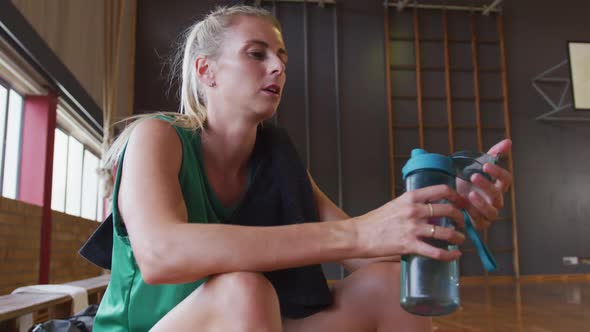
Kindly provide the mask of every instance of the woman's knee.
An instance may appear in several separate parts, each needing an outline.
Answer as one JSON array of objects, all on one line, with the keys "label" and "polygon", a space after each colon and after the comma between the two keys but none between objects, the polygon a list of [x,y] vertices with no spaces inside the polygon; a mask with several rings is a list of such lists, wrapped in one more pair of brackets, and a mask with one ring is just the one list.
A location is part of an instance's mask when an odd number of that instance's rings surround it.
[{"label": "woman's knee", "polygon": [[207,282],[207,286],[211,287],[220,288],[223,290],[223,294],[227,295],[228,299],[235,303],[235,301],[253,301],[258,302],[271,301],[276,298],[276,293],[272,285],[263,274],[251,272],[234,272],[232,273],[226,273],[214,276]]},{"label": "woman's knee", "polygon": [[349,277],[356,277],[351,288],[355,288],[357,294],[362,294],[363,299],[358,301],[364,304],[365,308],[375,314],[374,319],[378,326],[377,331],[389,331],[395,328],[400,330],[423,331],[432,331],[431,322],[429,318],[409,314],[403,310],[399,303],[400,299],[400,269],[401,267],[399,262],[381,262],[372,264],[362,268]]},{"label": "woman's knee", "polygon": [[397,262],[382,262],[378,263],[374,263],[364,267],[354,273],[350,276],[355,278],[356,287],[361,288],[368,298],[374,299],[377,298],[384,297],[388,300],[395,298],[399,300],[400,276],[400,264]]},{"label": "woman's knee", "polygon": [[226,313],[225,318],[229,318],[228,324],[237,330],[276,331],[280,330],[281,323],[278,297],[274,288],[270,282],[261,273],[245,272],[235,272],[217,275],[211,278],[205,285],[204,291],[208,291],[215,288],[215,301],[219,306],[220,310],[224,310]]}]

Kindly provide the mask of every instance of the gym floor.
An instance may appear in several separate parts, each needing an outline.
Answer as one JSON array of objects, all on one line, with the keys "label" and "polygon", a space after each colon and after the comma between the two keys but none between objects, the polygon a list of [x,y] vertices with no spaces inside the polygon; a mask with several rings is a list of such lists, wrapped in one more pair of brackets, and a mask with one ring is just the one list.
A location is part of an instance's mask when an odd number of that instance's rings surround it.
[{"label": "gym floor", "polygon": [[434,319],[435,332],[444,332],[543,332],[590,331],[590,280],[579,281],[522,281],[518,283],[463,285],[461,289],[462,306],[458,311],[451,315]]}]

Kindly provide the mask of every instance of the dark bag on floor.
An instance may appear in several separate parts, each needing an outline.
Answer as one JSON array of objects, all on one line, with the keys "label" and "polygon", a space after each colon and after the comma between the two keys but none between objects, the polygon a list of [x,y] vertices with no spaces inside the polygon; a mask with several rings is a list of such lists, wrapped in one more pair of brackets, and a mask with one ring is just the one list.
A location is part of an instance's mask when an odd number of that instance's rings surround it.
[{"label": "dark bag on floor", "polygon": [[90,306],[73,316],[67,319],[55,319],[35,325],[30,331],[35,332],[91,332],[93,327],[93,322],[99,305],[90,305]]}]

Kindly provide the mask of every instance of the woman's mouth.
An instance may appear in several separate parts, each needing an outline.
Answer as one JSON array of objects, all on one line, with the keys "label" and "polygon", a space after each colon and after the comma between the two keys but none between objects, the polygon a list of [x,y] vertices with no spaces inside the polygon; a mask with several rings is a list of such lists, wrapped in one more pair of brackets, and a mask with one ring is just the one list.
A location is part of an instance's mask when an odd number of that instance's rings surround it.
[{"label": "woman's mouth", "polygon": [[275,96],[279,96],[280,94],[280,86],[279,86],[275,84],[271,84],[273,85],[269,85],[263,88],[262,90],[268,94]]}]

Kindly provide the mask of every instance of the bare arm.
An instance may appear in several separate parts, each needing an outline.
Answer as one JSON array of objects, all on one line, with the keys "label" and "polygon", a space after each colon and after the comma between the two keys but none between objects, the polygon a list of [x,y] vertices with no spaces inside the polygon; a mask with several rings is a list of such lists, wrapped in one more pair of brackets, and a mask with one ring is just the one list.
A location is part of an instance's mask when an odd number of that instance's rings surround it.
[{"label": "bare arm", "polygon": [[[180,283],[194,281],[209,275],[239,271],[253,271],[260,272],[360,257],[383,257],[412,252],[435,258],[449,260],[457,258],[458,254],[427,245],[419,239],[430,233],[430,226],[425,224],[425,217],[430,213],[423,201],[443,199],[455,202],[460,198],[447,187],[439,186],[413,192],[357,218],[343,220],[270,227],[254,227],[218,224],[187,223],[187,213],[178,180],[178,174],[182,160],[181,143],[174,129],[164,121],[152,119],[144,121],[136,127],[129,141],[124,163],[119,195],[119,209],[125,222],[133,252],[144,279],[147,283]],[[448,204],[434,204],[436,216],[446,216],[462,222],[462,213]],[[456,243],[462,242],[463,236],[455,231],[444,229],[437,233],[437,238]]]},{"label": "bare arm", "polygon": [[160,120],[150,119],[142,122],[134,131],[129,141],[123,167],[119,198],[119,208],[127,229],[134,254],[144,278],[149,283],[179,283],[193,281],[212,274],[234,271],[265,271],[312,264],[339,259],[343,257],[361,255],[355,244],[355,230],[349,222],[315,223],[270,227],[251,227],[230,225],[187,223],[187,213],[178,180],[178,174],[182,159],[181,143],[174,129],[168,124]]},{"label": "bare arm", "polygon": [[[312,184],[315,200],[319,215],[321,221],[333,221],[351,219],[346,213],[330,200],[330,198],[325,195],[317,185],[309,173],[309,178]],[[388,257],[362,258],[350,258],[339,261],[347,271],[352,272],[368,264],[376,262],[387,261],[399,261],[400,256],[390,256]]]},{"label": "bare arm", "polygon": [[[461,193],[464,199],[460,203],[463,207],[467,209],[472,217],[478,220],[480,227],[486,228],[492,220],[498,216],[498,212],[504,205],[503,195],[508,189],[512,181],[512,174],[506,170],[496,165],[490,164],[484,165],[484,171],[493,176],[496,180],[492,183],[479,174],[474,174],[471,179],[472,183],[479,187],[481,191],[469,191]],[[314,192],[314,196],[319,212],[321,221],[346,220],[349,216],[337,206],[324,194],[316,184],[310,174],[309,176]],[[399,261],[400,255],[369,258],[350,258],[339,261],[347,270],[351,272],[369,263],[381,261]],[[505,139],[493,146],[487,153],[493,155],[505,154],[509,153],[511,146],[511,140]],[[399,197],[407,196],[407,194]]]}]

